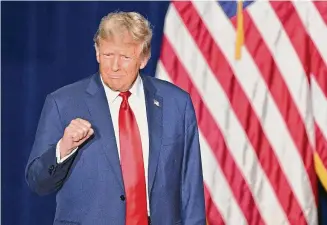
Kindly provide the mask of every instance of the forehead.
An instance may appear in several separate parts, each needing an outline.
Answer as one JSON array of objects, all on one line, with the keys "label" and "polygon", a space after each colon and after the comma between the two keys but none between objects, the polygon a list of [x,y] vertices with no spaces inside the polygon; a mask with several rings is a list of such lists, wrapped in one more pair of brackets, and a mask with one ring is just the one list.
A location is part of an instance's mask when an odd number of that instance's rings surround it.
[{"label": "forehead", "polygon": [[130,34],[126,31],[125,32],[121,32],[113,33],[105,39],[100,38],[99,43],[99,48],[103,50],[122,51],[126,51],[130,52],[130,51],[134,52],[138,52],[141,48],[141,44],[135,41]]}]

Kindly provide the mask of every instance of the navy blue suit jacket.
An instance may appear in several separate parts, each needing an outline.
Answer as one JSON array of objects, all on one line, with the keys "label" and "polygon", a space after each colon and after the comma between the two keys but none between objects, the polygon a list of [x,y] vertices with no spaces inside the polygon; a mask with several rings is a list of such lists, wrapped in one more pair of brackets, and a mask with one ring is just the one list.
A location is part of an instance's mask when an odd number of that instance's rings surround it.
[{"label": "navy blue suit jacket", "polygon": [[[26,169],[26,179],[29,186],[32,190],[41,195],[56,192],[56,199],[57,203],[54,224],[77,225],[125,225],[125,210],[124,189],[120,164],[112,122],[104,90],[98,73],[85,79],[57,90],[47,96],[41,115],[34,143]],[[145,93],[147,114],[149,130],[149,140],[148,193],[150,204],[151,223],[155,225],[172,225],[176,224],[191,225],[205,225],[205,208],[202,171],[198,131],[195,113],[190,96],[184,91],[170,83],[148,76],[141,76]],[[65,128],[74,118],[82,118],[90,122],[95,132],[93,136],[84,143],[75,154],[61,164],[56,164],[56,145],[62,136]],[[154,105],[154,100],[160,103]]]}]

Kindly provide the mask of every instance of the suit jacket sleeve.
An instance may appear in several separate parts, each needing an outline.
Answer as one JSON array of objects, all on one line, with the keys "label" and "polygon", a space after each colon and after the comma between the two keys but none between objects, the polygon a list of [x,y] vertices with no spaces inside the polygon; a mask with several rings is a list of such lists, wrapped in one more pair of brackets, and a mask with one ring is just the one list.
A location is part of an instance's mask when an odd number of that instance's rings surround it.
[{"label": "suit jacket sleeve", "polygon": [[56,157],[56,146],[63,134],[64,128],[61,122],[58,108],[55,100],[52,95],[48,95],[42,110],[34,142],[26,168],[25,173],[26,180],[30,188],[35,192],[40,195],[48,194],[57,190],[62,186],[63,181],[65,178],[74,159],[74,155],[67,159],[62,163],[58,164]]},{"label": "suit jacket sleeve", "polygon": [[184,155],[182,177],[182,210],[183,224],[188,225],[206,225],[205,211],[204,188],[203,183],[203,179],[201,157],[198,129],[197,122],[193,105],[190,96],[187,102],[185,114],[185,136]]}]

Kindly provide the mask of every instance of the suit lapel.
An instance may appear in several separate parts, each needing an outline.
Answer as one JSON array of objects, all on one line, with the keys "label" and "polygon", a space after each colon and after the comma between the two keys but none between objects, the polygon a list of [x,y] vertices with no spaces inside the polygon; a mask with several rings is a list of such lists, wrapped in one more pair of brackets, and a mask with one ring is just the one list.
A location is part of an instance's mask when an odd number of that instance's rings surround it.
[{"label": "suit lapel", "polygon": [[149,186],[148,191],[148,195],[150,196],[154,181],[157,169],[160,152],[161,147],[162,131],[162,112],[163,102],[162,97],[156,94],[156,90],[152,83],[146,76],[142,76],[142,79],[145,92],[145,96],[147,115],[148,124],[149,132],[149,151],[148,174],[148,184]]},{"label": "suit lapel", "polygon": [[116,177],[122,188],[123,188],[123,184],[122,175],[118,153],[117,145],[110,112],[104,89],[100,79],[100,75],[96,73],[91,79],[86,91],[87,91],[86,103],[88,107],[89,111],[91,115],[92,121],[90,121],[95,132],[95,137],[101,141],[103,146],[102,150],[116,176]]},{"label": "suit lapel", "polygon": [[[89,86],[87,88],[86,102],[92,119],[90,121],[95,131],[95,137],[101,140],[103,146],[102,150],[116,176],[116,177],[122,188],[124,188],[122,174],[116,141],[110,112],[104,89],[101,82],[99,74],[95,74],[90,80]],[[162,97],[156,94],[156,89],[151,82],[146,76],[142,76],[141,75],[144,87],[146,106],[149,134],[149,151],[148,174],[148,186],[149,184],[148,193],[150,196],[155,178],[160,154],[162,135],[162,113],[163,101]]]}]

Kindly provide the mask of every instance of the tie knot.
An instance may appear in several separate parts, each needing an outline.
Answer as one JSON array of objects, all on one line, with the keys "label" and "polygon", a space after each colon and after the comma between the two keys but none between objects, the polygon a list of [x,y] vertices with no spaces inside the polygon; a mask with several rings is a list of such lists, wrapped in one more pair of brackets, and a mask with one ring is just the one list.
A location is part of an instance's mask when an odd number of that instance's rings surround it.
[{"label": "tie knot", "polygon": [[122,97],[122,101],[121,105],[122,109],[126,110],[128,107],[128,98],[130,97],[131,93],[130,91],[125,91],[127,92],[122,92],[118,95]]},{"label": "tie knot", "polygon": [[123,99],[123,101],[125,101],[130,97],[131,93],[130,91],[125,91],[127,92],[120,92],[119,97],[120,95]]}]

